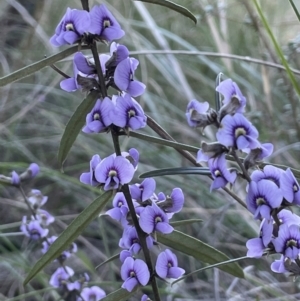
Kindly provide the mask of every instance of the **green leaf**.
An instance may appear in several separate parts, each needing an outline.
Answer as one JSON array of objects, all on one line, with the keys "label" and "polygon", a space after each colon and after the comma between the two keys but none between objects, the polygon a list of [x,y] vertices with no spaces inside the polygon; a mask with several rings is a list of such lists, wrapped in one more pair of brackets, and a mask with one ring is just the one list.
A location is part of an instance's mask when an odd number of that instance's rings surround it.
[{"label": "green leaf", "polygon": [[289,0],[290,3],[298,19],[299,22],[300,20],[300,15],[298,10],[297,9],[297,8],[294,3],[293,0]]},{"label": "green leaf", "polygon": [[205,270],[218,267],[240,261],[249,258],[248,256],[243,256],[243,257],[232,259],[212,265],[207,266],[194,271],[190,273],[185,275],[178,279],[174,281],[173,281],[171,285],[172,285],[190,276]]},{"label": "green leaf", "polygon": [[184,167],[181,167],[177,168],[170,168],[155,170],[141,174],[140,176],[139,174],[139,178],[143,178],[152,177],[169,175],[186,174],[208,175],[211,175],[211,173],[208,167],[190,167],[182,168]]},{"label": "green leaf", "polygon": [[121,301],[126,300],[130,297],[135,294],[137,287],[132,292],[128,292],[128,291],[121,288],[118,290],[112,293],[111,293],[104,298],[100,300],[104,301]]},{"label": "green leaf", "polygon": [[120,254],[119,252],[118,254],[114,255],[103,262],[94,268],[97,269],[104,265],[105,264],[110,262],[118,258],[119,258]]},{"label": "green leaf", "polygon": [[[198,147],[193,146],[173,141],[155,137],[153,136],[148,135],[139,133],[138,132],[130,131],[128,134],[129,136],[137,138],[148,142],[152,142],[158,144],[166,146],[171,147],[178,149],[185,150],[193,152],[198,152],[200,148]],[[127,133],[122,133],[125,135],[127,135]]]},{"label": "green leaf", "polygon": [[[76,45],[69,48],[49,57],[41,60],[25,67],[20,69],[1,78],[0,79],[0,87],[8,84],[28,76],[44,68],[44,67],[53,65],[54,63],[63,59],[77,52],[78,50],[78,45]],[[82,49],[88,49],[88,47],[82,45]]]},{"label": "green leaf", "polygon": [[87,113],[91,111],[94,105],[96,99],[98,95],[98,92],[94,90],[81,102],[67,124],[60,143],[58,155],[58,160],[61,168],[70,150],[78,135],[85,123]]},{"label": "green leaf", "polygon": [[174,227],[178,227],[180,226],[187,225],[195,223],[204,222],[200,219],[188,219],[190,220],[185,220],[173,222],[170,222],[170,225]]},{"label": "green leaf", "polygon": [[[229,258],[222,252],[195,238],[178,231],[174,230],[171,234],[165,235],[157,233],[157,238],[159,242],[183,253],[191,256],[198,260],[211,264],[215,264],[229,260]],[[228,265],[219,267],[220,269],[236,277],[240,278],[244,278],[244,273],[240,266],[236,262]]]},{"label": "green leaf", "polygon": [[24,281],[24,286],[40,271],[49,263],[56,258],[75,240],[82,232],[93,219],[96,218],[105,205],[111,198],[113,194],[113,191],[107,191],[97,198],[75,218],[71,224],[67,227],[49,248],[48,252],[41,257],[32,268]]},{"label": "green leaf", "polygon": [[173,2],[166,0],[135,0],[138,1],[145,2],[159,5],[164,6],[181,14],[189,18],[196,24],[197,24],[197,20],[195,16],[186,8]]}]

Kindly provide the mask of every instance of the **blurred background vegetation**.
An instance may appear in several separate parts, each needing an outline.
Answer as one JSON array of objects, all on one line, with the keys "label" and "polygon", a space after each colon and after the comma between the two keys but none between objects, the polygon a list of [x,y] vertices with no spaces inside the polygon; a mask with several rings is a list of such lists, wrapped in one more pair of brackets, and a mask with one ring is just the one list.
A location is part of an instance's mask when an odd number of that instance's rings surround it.
[{"label": "blurred background vegetation", "polygon": [[[197,24],[177,13],[160,6],[134,1],[111,0],[107,1],[90,1],[90,5],[105,3],[122,25],[127,35],[119,42],[126,45],[141,62],[136,77],[147,85],[147,91],[139,100],[147,114],[151,116],[178,141],[198,147],[202,141],[214,141],[214,130],[206,129],[204,134],[188,127],[185,118],[185,111],[188,101],[195,98],[200,101],[207,101],[214,107],[215,80],[218,73],[222,72],[237,82],[248,101],[246,114],[259,130],[261,142],[272,142],[276,148],[269,161],[299,169],[300,129],[299,100],[284,71],[261,64],[254,63],[244,57],[254,58],[274,63],[280,63],[273,46],[262,25],[251,0],[180,0],[174,1],[188,8],[199,19]],[[38,163],[42,168],[40,175],[26,187],[27,191],[33,188],[40,190],[50,198],[45,208],[58,218],[51,231],[58,235],[97,195],[77,180],[81,173],[88,170],[90,157],[97,152],[102,158],[113,152],[110,136],[105,134],[93,135],[80,134],[65,164],[64,174],[60,170],[57,161],[58,146],[67,121],[85,95],[81,92],[67,93],[58,87],[62,77],[48,67],[28,77],[0,89],[0,143],[1,151],[0,174],[8,174],[13,170],[22,171],[32,162]],[[209,193],[210,180],[203,176],[169,176],[157,178],[157,192],[162,191],[168,194],[175,187],[182,187],[186,200],[184,208],[176,219],[202,218],[204,223],[184,226],[179,229],[221,250],[231,258],[235,258],[246,255],[245,243],[248,239],[257,236],[259,225],[248,212],[222,191]],[[79,0],[1,0],[0,5],[0,77],[60,51],[50,45],[49,40],[67,7],[81,8]],[[270,271],[271,257],[258,260],[244,260],[241,264],[245,271],[246,279],[237,279],[216,269],[199,273],[172,287],[160,283],[162,300],[300,300],[299,282],[283,275],[276,275]],[[41,255],[39,247],[18,234],[22,216],[28,213],[20,195],[15,189],[0,186],[0,300],[59,300],[58,292],[48,286],[49,276],[55,269],[55,264],[50,266],[25,288],[21,285],[27,272]],[[98,284],[108,293],[121,286],[118,260],[95,271],[94,267],[119,251],[118,242],[122,232],[120,226],[107,217],[103,216],[91,224],[77,240],[80,252],[69,260],[69,265],[79,273],[88,272],[93,283]],[[288,1],[276,0],[265,0],[260,2],[270,25],[292,68],[300,69],[299,51],[300,47],[299,22]],[[191,166],[173,149],[144,142],[135,138],[122,137],[123,151],[135,146],[140,152],[141,160],[137,174],[159,168]],[[205,265],[178,253],[180,267],[190,272]],[[56,64],[66,73],[72,75],[71,56]],[[241,181],[232,188],[241,198],[245,198],[245,186]],[[181,50],[186,53],[155,54],[155,50]],[[106,45],[99,45],[99,51],[108,52]],[[246,59],[227,58],[231,55],[241,56]],[[147,127],[142,133],[155,134]],[[300,0],[294,0],[295,5],[300,9]],[[204,56],[200,52],[210,52]]]}]

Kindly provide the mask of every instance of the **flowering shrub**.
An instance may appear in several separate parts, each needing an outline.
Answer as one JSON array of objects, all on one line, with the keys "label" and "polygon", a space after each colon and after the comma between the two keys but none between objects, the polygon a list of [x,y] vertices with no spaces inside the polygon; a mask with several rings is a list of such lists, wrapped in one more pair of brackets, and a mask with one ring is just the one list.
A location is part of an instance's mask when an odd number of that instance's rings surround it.
[{"label": "flowering shrub", "polygon": [[[80,213],[60,236],[53,235],[51,227],[56,218],[42,208],[49,199],[38,190],[33,188],[30,193],[25,193],[23,188],[28,181],[37,176],[40,170],[38,164],[32,163],[21,175],[13,170],[10,176],[0,175],[0,182],[19,190],[28,208],[28,216],[23,217],[20,230],[29,241],[40,246],[41,257],[28,274],[24,282],[26,285],[35,275],[52,261],[55,269],[49,279],[49,285],[57,290],[63,300],[124,300],[136,293],[141,301],[151,300],[160,301],[161,297],[159,290],[160,282],[173,281],[173,284],[199,271],[194,271],[186,275],[176,252],[181,252],[220,269],[236,277],[244,277],[243,269],[235,262],[246,258],[229,259],[225,254],[195,238],[175,229],[178,224],[171,218],[181,211],[185,202],[184,183],[179,187],[174,187],[170,193],[158,192],[154,176],[198,173],[212,178],[210,191],[223,189],[232,196],[261,223],[258,237],[249,239],[246,245],[248,258],[259,258],[266,255],[278,254],[278,259],[272,262],[271,270],[276,273],[290,272],[294,276],[299,276],[300,258],[300,218],[289,209],[300,204],[300,186],[291,168],[281,168],[261,162],[273,154],[273,144],[260,141],[258,130],[247,117],[247,100],[238,86],[232,79],[221,80],[216,87],[217,97],[215,108],[210,107],[209,102],[198,102],[195,98],[188,103],[185,115],[189,127],[205,129],[210,126],[215,128],[216,142],[202,142],[196,158],[187,153],[185,147],[175,141],[149,116],[145,114],[143,107],[136,98],[145,92],[147,86],[136,78],[135,74],[140,62],[130,55],[130,51],[126,46],[115,42],[126,35],[114,15],[102,4],[91,7],[84,5],[84,10],[68,8],[55,30],[50,42],[56,47],[75,44],[79,46],[73,58],[73,77],[65,76],[60,83],[60,88],[66,92],[83,91],[87,96],[70,119],[61,140],[59,154],[59,162],[62,166],[80,130],[87,135],[99,135],[110,134],[114,149],[107,153],[94,154],[87,166],[88,171],[82,172],[79,179],[82,184],[90,186],[98,193],[98,197]],[[120,288],[107,296],[103,286],[90,284],[89,274],[79,275],[70,266],[78,248],[74,241],[91,221],[101,213],[109,200],[112,204],[105,214],[120,224],[123,233],[119,241],[120,253],[104,262],[119,258],[120,273],[119,278],[123,281]],[[136,182],[139,161],[143,159],[143,153],[134,148],[121,149],[120,136],[140,135],[145,141],[148,137],[135,131],[150,127],[162,137],[165,144],[173,143],[173,147],[195,164],[196,168],[178,168],[154,171],[141,175],[144,180]],[[246,182],[246,200],[241,200],[233,191],[237,184]],[[109,54],[98,53],[97,43],[109,44]],[[92,58],[79,51],[83,48],[91,50]],[[154,137],[150,137],[154,142],[163,141]],[[182,224],[190,224],[193,220],[186,220]],[[145,286],[151,286],[151,290],[145,290]],[[203,161],[208,167],[202,167]]]}]

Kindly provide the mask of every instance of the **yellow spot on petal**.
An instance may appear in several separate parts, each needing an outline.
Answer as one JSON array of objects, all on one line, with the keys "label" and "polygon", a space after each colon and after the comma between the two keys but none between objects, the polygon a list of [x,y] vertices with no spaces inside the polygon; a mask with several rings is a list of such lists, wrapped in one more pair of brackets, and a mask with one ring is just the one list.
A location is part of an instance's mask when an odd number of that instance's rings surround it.
[{"label": "yellow spot on petal", "polygon": [[162,222],[162,220],[160,216],[157,216],[155,219],[155,223]]},{"label": "yellow spot on petal", "polygon": [[67,31],[74,31],[74,27],[72,23],[67,23],[65,27]]},{"label": "yellow spot on petal", "polygon": [[293,190],[294,192],[298,192],[299,189],[297,185],[295,183],[293,186]]},{"label": "yellow spot on petal", "polygon": [[256,202],[257,206],[259,206],[265,204],[266,204],[266,202],[264,198],[260,197],[258,197],[257,199],[256,197]]},{"label": "yellow spot on petal", "polygon": [[96,120],[100,120],[100,114],[99,113],[95,113],[93,116],[93,119]]},{"label": "yellow spot on petal", "polygon": [[132,117],[134,117],[136,114],[134,110],[129,110],[128,113],[129,118]]},{"label": "yellow spot on petal", "polygon": [[235,131],[235,137],[238,138],[239,136],[246,135],[246,131],[245,130],[242,126],[241,128],[236,128]]},{"label": "yellow spot on petal", "polygon": [[104,20],[103,23],[103,27],[106,28],[110,27],[111,25],[110,20]]},{"label": "yellow spot on petal", "polygon": [[214,174],[216,177],[222,176],[222,172],[221,174],[220,170],[216,170],[215,169]]},{"label": "yellow spot on petal", "polygon": [[291,239],[286,242],[286,247],[294,247],[292,246],[297,247],[297,241],[293,239]]},{"label": "yellow spot on petal", "polygon": [[117,176],[117,171],[113,170],[110,170],[108,175],[111,177]]}]

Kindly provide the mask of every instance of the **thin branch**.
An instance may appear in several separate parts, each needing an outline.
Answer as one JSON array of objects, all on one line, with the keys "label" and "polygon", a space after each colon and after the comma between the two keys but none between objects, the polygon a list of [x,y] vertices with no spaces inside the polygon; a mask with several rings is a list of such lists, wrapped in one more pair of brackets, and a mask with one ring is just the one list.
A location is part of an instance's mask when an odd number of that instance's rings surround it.
[{"label": "thin branch", "polygon": [[[283,65],[271,62],[258,59],[252,58],[248,56],[241,56],[232,54],[220,53],[211,52],[197,51],[174,50],[141,50],[139,51],[130,51],[131,55],[164,54],[191,55],[195,55],[211,57],[226,58],[232,59],[235,60],[239,60],[270,67],[286,71],[286,69]],[[290,68],[291,71],[295,74],[300,75],[300,70],[294,69],[295,68]]]}]

